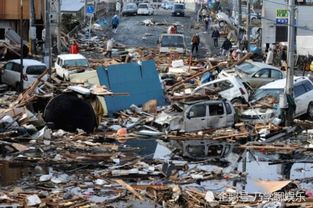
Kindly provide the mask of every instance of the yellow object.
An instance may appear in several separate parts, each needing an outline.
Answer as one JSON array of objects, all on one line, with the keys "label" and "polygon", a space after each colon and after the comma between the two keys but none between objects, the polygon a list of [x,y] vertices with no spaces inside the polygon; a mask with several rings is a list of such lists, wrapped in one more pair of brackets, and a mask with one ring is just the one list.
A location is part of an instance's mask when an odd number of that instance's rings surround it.
[{"label": "yellow object", "polygon": [[312,61],[309,67],[310,71],[313,71],[313,61]]}]

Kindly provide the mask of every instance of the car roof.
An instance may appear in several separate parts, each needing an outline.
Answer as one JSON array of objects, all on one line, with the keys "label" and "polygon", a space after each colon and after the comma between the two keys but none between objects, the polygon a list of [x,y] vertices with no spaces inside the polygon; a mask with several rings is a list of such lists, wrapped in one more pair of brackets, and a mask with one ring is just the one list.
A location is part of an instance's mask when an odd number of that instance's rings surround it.
[{"label": "car roof", "polygon": [[[280,69],[274,66],[266,64],[261,62],[257,62],[250,60],[247,60],[241,64],[248,63],[249,63],[254,65],[260,68],[268,68],[280,70]],[[242,65],[240,64],[241,65],[236,65],[238,66]]]},{"label": "car roof", "polygon": [[[280,89],[285,88],[286,84],[286,78],[282,79],[280,79],[269,83],[259,88],[260,89]],[[298,77],[294,77],[294,84],[298,83],[304,80],[310,80],[306,77],[302,76]]]},{"label": "car roof", "polygon": [[[34,59],[23,59],[23,66],[39,65],[47,66],[44,64],[44,63]],[[14,59],[7,62],[13,62],[19,64],[21,63],[21,60],[19,59]]]},{"label": "car roof", "polygon": [[87,58],[80,54],[61,54],[57,56],[60,58],[66,60],[81,59],[85,59]]},{"label": "car roof", "polygon": [[149,3],[139,3],[139,5],[149,5]]},{"label": "car roof", "polygon": [[165,33],[161,34],[161,37],[166,36],[180,36],[184,37],[184,35],[179,33],[175,34],[172,34]]}]

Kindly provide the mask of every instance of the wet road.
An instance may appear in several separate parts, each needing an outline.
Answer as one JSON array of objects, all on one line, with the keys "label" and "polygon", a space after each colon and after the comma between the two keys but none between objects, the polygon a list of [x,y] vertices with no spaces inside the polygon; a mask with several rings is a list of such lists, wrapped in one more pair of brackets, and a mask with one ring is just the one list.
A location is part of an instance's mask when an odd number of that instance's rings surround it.
[{"label": "wet road", "polygon": [[[171,16],[171,10],[157,9],[154,11],[154,15],[150,16],[122,16],[120,24],[118,28],[117,33],[111,33],[112,37],[119,43],[124,44],[130,47],[134,47],[157,48],[157,42],[161,34],[166,32],[169,25],[174,24],[178,25],[177,28],[178,33],[181,33],[185,35],[186,46],[190,51],[191,47],[191,38],[194,33],[199,33],[201,40],[199,51],[199,55],[203,57],[207,55],[210,51],[210,42],[209,33],[204,33],[204,28],[201,23],[199,28],[197,22],[196,24],[194,12],[186,11],[186,15],[183,17],[175,17]],[[145,20],[150,20],[155,24],[151,25],[146,25],[142,22]]]}]

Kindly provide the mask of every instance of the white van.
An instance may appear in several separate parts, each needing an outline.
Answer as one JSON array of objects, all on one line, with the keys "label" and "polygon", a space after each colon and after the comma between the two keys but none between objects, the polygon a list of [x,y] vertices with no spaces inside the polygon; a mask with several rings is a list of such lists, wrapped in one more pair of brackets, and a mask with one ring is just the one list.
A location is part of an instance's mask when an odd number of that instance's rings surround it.
[{"label": "white van", "polygon": [[[32,84],[38,77],[40,75],[47,69],[47,66],[43,63],[39,61],[31,59],[23,59],[23,68],[22,70],[21,64],[21,60],[19,59],[16,59],[8,61],[1,70],[1,82],[14,87],[16,88],[16,90],[20,91],[27,88],[32,85]],[[43,81],[47,80],[48,76],[49,75],[45,75],[42,79]],[[23,85],[21,81],[21,80],[21,76],[23,80]],[[21,75],[22,72],[22,77]]]},{"label": "white van", "polygon": [[55,64],[56,74],[65,80],[69,80],[70,77],[68,76],[71,74],[83,72],[87,69],[89,68],[89,63],[87,59],[83,55],[79,54],[60,54],[62,55],[58,55]]},{"label": "white van", "polygon": [[185,38],[183,34],[162,34],[159,40],[160,53],[171,53],[169,52],[185,53],[186,51],[186,49]]}]

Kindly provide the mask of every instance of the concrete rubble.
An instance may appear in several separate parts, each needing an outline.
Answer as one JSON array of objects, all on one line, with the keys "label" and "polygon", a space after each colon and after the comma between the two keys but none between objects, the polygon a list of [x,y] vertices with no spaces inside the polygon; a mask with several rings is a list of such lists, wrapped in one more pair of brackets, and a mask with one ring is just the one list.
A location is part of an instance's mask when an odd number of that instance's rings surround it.
[{"label": "concrete rubble", "polygon": [[[312,163],[312,150],[313,122],[303,119],[294,120],[295,126],[285,127],[275,120],[264,122],[251,123],[242,121],[239,115],[248,108],[273,108],[275,103],[268,100],[252,104],[246,103],[234,103],[234,123],[226,128],[211,128],[205,127],[196,131],[182,131],[183,127],[175,127],[186,113],[186,103],[196,104],[203,100],[227,102],[215,90],[202,95],[190,93],[199,85],[202,74],[209,72],[215,74],[219,69],[232,68],[252,56],[248,53],[239,60],[228,60],[220,57],[212,58],[194,59],[190,56],[177,54],[160,54],[156,48],[131,48],[115,43],[112,58],[89,58],[91,71],[82,73],[95,73],[98,67],[118,67],[126,63],[135,64],[153,60],[162,82],[158,83],[164,92],[167,103],[161,106],[156,99],[141,101],[140,105],[133,104],[123,110],[104,116],[104,110],[100,100],[115,97],[130,99],[133,95],[127,91],[116,92],[103,85],[101,86],[79,78],[68,81],[61,80],[52,69],[50,79],[45,82],[41,82],[44,72],[32,86],[20,94],[13,91],[2,91],[0,101],[0,177],[1,181],[0,198],[0,207],[130,207],[261,207],[313,207],[312,176],[298,178],[290,173],[308,171],[301,166],[297,169],[282,168],[281,177],[267,178],[251,178],[249,174],[254,171],[261,171],[265,166],[257,166],[261,170],[249,170],[249,164],[265,162],[268,166]],[[107,40],[94,36],[89,45],[81,44],[81,53],[88,55],[90,51],[102,54]],[[133,142],[145,145],[144,141],[152,141],[156,147],[156,152],[140,153],[144,147]],[[152,27],[161,24],[147,18],[142,24]],[[252,192],[246,192],[243,186],[253,184]],[[63,119],[56,120],[55,115]],[[177,122],[171,123],[176,118]]]}]

